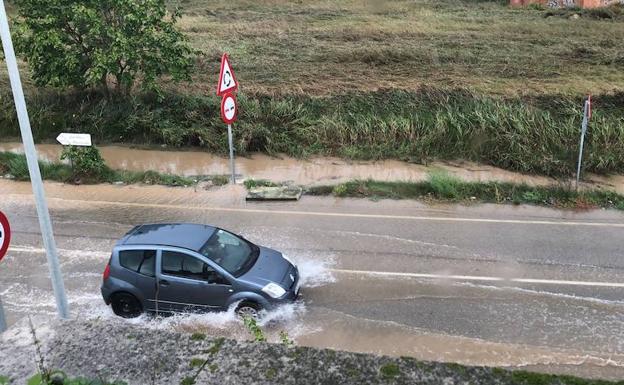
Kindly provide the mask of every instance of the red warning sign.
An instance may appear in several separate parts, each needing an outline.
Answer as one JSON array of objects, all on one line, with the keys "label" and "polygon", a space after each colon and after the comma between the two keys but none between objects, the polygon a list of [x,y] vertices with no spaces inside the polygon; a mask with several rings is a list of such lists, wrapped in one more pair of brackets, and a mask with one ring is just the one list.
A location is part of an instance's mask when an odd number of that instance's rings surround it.
[{"label": "red warning sign", "polygon": [[6,216],[0,211],[0,261],[5,256],[9,246],[11,237],[11,234],[9,222]]},{"label": "red warning sign", "polygon": [[233,94],[229,94],[224,95],[222,100],[221,107],[221,114],[223,121],[227,124],[233,123],[236,119],[237,111],[237,107],[236,100]]},{"label": "red warning sign", "polygon": [[236,78],[229,61],[228,55],[224,53],[222,57],[221,66],[218,85],[217,88],[217,95],[222,96],[228,93],[236,91],[238,88],[238,84]]}]

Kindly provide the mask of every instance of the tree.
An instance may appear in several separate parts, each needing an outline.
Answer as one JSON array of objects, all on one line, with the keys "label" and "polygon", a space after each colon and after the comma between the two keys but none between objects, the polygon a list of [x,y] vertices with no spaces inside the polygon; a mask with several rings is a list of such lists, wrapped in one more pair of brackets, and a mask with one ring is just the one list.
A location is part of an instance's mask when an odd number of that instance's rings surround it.
[{"label": "tree", "polygon": [[139,80],[146,89],[159,90],[157,81],[162,75],[170,74],[174,80],[189,80],[193,51],[189,46],[186,38],[176,27],[178,12],[168,13],[164,0],[15,0],[18,7],[16,49],[24,55],[32,70],[35,83],[40,86],[47,85],[63,88],[73,86],[83,89],[91,87],[103,89],[108,95],[112,91],[128,94]]}]

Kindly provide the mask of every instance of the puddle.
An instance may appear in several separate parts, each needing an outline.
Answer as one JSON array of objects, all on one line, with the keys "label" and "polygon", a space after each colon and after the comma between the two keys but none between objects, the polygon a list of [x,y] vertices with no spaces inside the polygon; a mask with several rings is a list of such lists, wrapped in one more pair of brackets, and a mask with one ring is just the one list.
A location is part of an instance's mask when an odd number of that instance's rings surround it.
[{"label": "puddle", "polygon": [[432,333],[391,322],[374,321],[348,316],[341,313],[328,310],[316,319],[308,320],[317,325],[317,331],[308,333],[296,339],[300,345],[324,348],[345,349],[351,351],[388,355],[397,357],[408,356],[423,360],[454,362],[467,365],[478,365],[512,367],[521,367],[531,365],[585,365],[619,367],[624,367],[624,355],[611,355],[607,357],[603,355],[590,352],[580,352],[572,350],[545,348],[533,346],[491,342],[478,339]]},{"label": "puddle", "polygon": [[[265,179],[276,181],[289,181],[304,185],[339,182],[354,179],[370,179],[390,181],[417,181],[424,180],[432,169],[443,169],[465,180],[474,181],[488,181],[492,180],[539,185],[549,185],[553,183],[552,179],[544,177],[525,175],[471,162],[460,162],[432,163],[430,167],[393,160],[369,162],[350,161],[329,157],[320,157],[304,160],[287,157],[274,158],[263,154],[252,154],[249,158],[236,158],[236,170],[246,178]],[[153,170],[161,172],[188,176],[205,175],[227,175],[229,171],[229,159],[204,152],[196,151],[176,151],[142,150],[119,146],[101,146],[100,151],[107,164],[112,168],[139,171]],[[589,176],[591,183],[624,193],[624,176],[603,177]],[[37,146],[39,159],[57,162],[63,146],[51,144],[41,144]],[[0,143],[0,151],[23,152],[21,143]]]}]

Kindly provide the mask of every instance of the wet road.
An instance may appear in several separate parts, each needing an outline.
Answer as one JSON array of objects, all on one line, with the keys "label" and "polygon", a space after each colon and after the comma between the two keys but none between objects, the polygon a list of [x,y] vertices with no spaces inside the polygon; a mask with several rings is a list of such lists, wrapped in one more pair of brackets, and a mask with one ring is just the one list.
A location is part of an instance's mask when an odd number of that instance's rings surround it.
[{"label": "wet road", "polygon": [[[46,188],[72,312],[77,317],[113,317],[101,301],[98,290],[102,271],[115,240],[138,222],[198,222],[215,224],[239,232],[254,241],[283,251],[298,263],[305,279],[303,303],[287,307],[268,316],[277,322],[265,322],[270,335],[284,328],[299,344],[475,364],[539,367],[556,365],[556,370],[592,376],[624,377],[624,217],[620,212],[600,211],[585,213],[561,212],[542,208],[499,206],[425,206],[416,202],[356,200],[306,197],[298,203],[244,203],[241,187],[202,191],[156,187],[90,186],[78,187],[47,183]],[[12,221],[15,236],[8,256],[0,265],[0,292],[11,324],[29,314],[54,315],[54,305],[29,184],[0,181],[0,208]],[[156,321],[149,318],[134,322],[164,322],[170,327],[197,330],[240,338],[246,334],[230,314],[215,314]]]}]

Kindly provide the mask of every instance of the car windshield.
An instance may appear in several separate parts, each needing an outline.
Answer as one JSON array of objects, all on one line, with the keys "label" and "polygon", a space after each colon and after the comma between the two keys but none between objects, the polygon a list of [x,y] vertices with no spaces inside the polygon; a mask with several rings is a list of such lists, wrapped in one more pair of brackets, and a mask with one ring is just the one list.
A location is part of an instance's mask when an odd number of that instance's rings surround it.
[{"label": "car windshield", "polygon": [[259,248],[255,245],[241,238],[218,228],[200,250],[201,254],[210,259],[234,276],[237,277],[248,271],[254,265],[259,253]]}]

